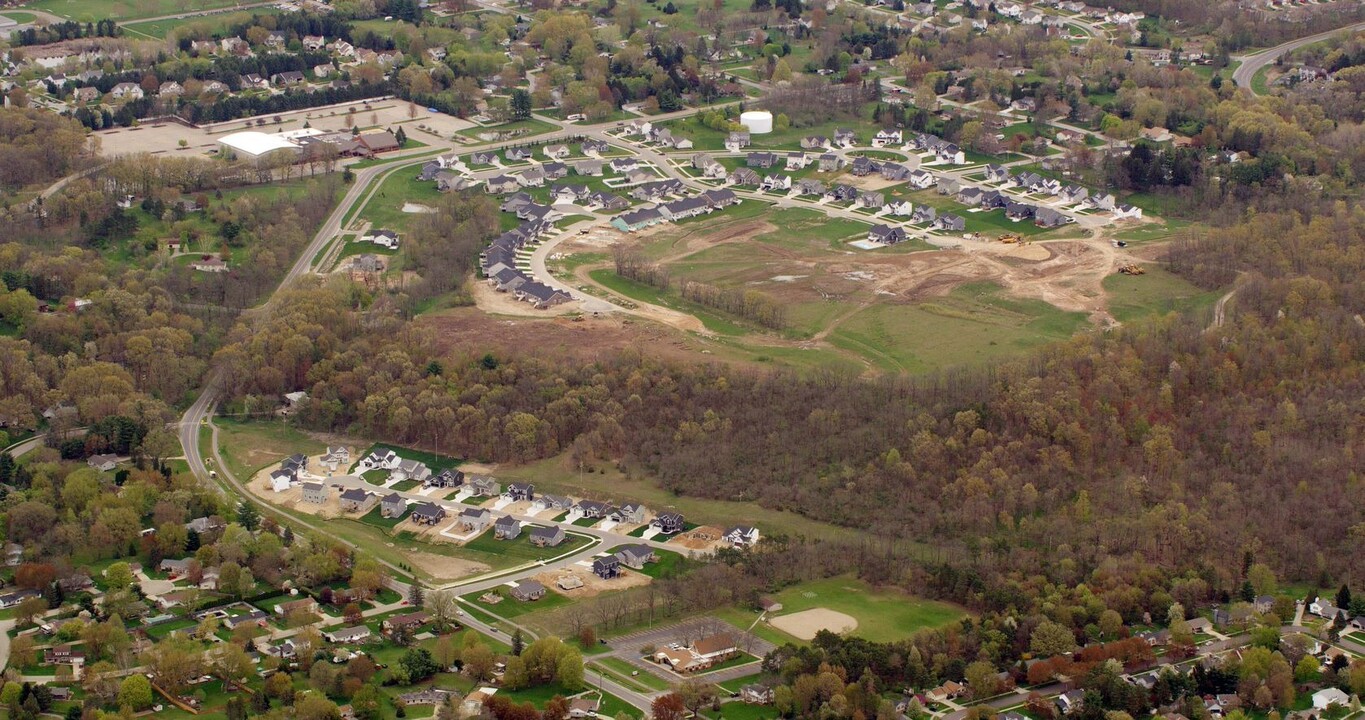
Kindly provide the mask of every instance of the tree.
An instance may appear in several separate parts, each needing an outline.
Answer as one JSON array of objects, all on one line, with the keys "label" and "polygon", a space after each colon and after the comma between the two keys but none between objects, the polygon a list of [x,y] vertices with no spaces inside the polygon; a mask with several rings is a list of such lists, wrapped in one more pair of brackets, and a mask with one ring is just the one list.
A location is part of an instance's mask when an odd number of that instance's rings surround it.
[{"label": "tree", "polygon": [[495,662],[495,658],[491,650],[485,644],[477,643],[471,646],[467,646],[461,654],[464,664],[464,668],[475,681],[482,681],[490,678]]},{"label": "tree", "polygon": [[15,610],[15,615],[17,622],[20,626],[27,625],[33,623],[35,619],[44,613],[49,609],[46,601],[40,597],[29,597],[19,603]]},{"label": "tree", "polygon": [[671,692],[655,698],[651,705],[651,714],[654,720],[684,720],[687,709],[682,697],[678,692]]},{"label": "tree", "polygon": [[398,661],[406,671],[411,681],[415,682],[427,678],[440,670],[429,651],[423,648],[409,648]]},{"label": "tree", "polygon": [[1030,641],[1030,649],[1037,655],[1044,657],[1064,654],[1073,651],[1076,646],[1075,638],[1070,630],[1055,622],[1048,620],[1039,624],[1033,631]]},{"label": "tree", "polygon": [[1335,598],[1336,603],[1336,607],[1345,610],[1351,607],[1352,596],[1351,591],[1347,584],[1343,584],[1338,591]]},{"label": "tree", "polygon": [[416,608],[424,608],[425,598],[423,590],[419,583],[415,581],[409,587],[409,591],[408,598],[410,605]]},{"label": "tree", "polygon": [[975,661],[967,666],[964,675],[965,679],[974,699],[980,699],[992,696],[997,692],[997,685],[996,670],[990,663],[983,661]]},{"label": "tree", "polygon": [[154,700],[151,685],[147,677],[139,672],[125,678],[120,685],[118,695],[118,705],[126,706],[136,711],[140,711],[150,708]]},{"label": "tree", "polygon": [[556,695],[546,703],[541,720],[564,720],[569,717],[570,703],[563,695]]},{"label": "tree", "polygon": [[1263,563],[1255,563],[1248,570],[1248,580],[1258,595],[1274,595],[1277,590],[1277,580],[1273,570]]},{"label": "tree", "polygon": [[246,502],[240,502],[237,507],[237,521],[239,525],[249,531],[254,531],[258,526],[260,521],[260,517],[259,513],[252,503]]},{"label": "tree", "polygon": [[1108,609],[1101,613],[1098,624],[1106,640],[1113,640],[1118,639],[1124,626],[1123,618],[1116,610]]},{"label": "tree", "polygon": [[530,93],[524,89],[518,88],[513,91],[511,98],[510,105],[513,118],[518,120],[522,120],[530,118],[532,110],[532,99]]},{"label": "tree", "polygon": [[351,699],[351,705],[357,716],[366,720],[377,720],[381,715],[380,696],[377,688],[371,684],[366,684],[360,688]]},{"label": "tree", "polygon": [[511,639],[511,653],[515,656],[520,656],[524,648],[524,640],[520,628],[517,628],[514,632]]}]

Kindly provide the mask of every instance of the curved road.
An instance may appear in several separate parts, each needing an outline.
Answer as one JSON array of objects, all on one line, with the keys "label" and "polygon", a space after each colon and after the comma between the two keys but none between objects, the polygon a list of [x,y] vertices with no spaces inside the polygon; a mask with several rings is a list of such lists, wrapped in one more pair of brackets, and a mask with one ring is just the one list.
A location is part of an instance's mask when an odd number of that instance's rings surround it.
[{"label": "curved road", "polygon": [[1274,62],[1286,53],[1333,36],[1339,33],[1365,29],[1365,21],[1291,41],[1256,53],[1238,57],[1242,61],[1233,74],[1233,80],[1238,87],[1245,88],[1256,94],[1252,86],[1252,79],[1264,67]]}]

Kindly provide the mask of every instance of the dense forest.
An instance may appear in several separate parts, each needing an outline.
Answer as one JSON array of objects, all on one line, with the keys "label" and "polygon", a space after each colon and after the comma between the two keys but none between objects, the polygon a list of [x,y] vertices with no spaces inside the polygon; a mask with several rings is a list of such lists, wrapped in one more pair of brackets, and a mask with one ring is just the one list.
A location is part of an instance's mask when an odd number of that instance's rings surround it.
[{"label": "dense forest", "polygon": [[1177,316],[1103,335],[1084,336],[999,368],[915,379],[749,372],[721,366],[675,366],[625,351],[584,366],[549,357],[434,356],[423,330],[385,313],[352,313],[354,288],[336,284],[293,291],[266,327],[243,327],[216,359],[234,401],[257,406],[293,389],[307,389],[314,400],[301,418],[307,425],[446,449],[487,461],[527,461],[569,451],[582,463],[615,462],[678,493],[750,501],[896,537],[945,544],[993,569],[1030,568],[1073,583],[1106,557],[1139,553],[1164,568],[1211,567],[1231,578],[1242,549],[1260,546],[1273,566],[1301,578],[1360,575],[1365,556],[1361,439],[1365,300],[1357,279],[1365,269],[1361,211],[1338,206],[1312,218],[1270,213],[1178,243],[1171,253],[1173,268],[1212,287],[1243,273],[1226,325],[1212,331]]}]

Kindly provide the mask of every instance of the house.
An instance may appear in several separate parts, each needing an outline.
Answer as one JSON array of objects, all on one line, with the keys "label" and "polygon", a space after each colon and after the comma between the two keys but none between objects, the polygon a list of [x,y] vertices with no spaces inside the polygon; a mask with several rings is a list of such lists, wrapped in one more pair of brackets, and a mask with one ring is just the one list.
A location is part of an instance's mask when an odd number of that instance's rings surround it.
[{"label": "house", "polygon": [[516,599],[523,602],[534,601],[541,599],[545,595],[547,590],[542,584],[537,581],[528,579],[518,582],[516,586],[512,588],[510,595]]},{"label": "house", "polygon": [[614,555],[621,565],[638,570],[642,569],[646,563],[657,561],[657,556],[653,549],[646,545],[640,544],[632,544],[618,548]]},{"label": "house", "polygon": [[857,143],[857,139],[852,129],[841,128],[835,130],[833,142],[834,144],[844,148],[849,148],[854,147]]},{"label": "house", "polygon": [[867,240],[871,242],[887,245],[903,242],[907,237],[903,228],[892,226],[879,224],[872,227],[868,233]]},{"label": "house", "polygon": [[1072,185],[1068,185],[1061,189],[1059,196],[1063,203],[1071,205],[1079,204],[1086,200],[1089,194],[1088,189],[1080,186]]},{"label": "house", "polygon": [[640,229],[646,228],[665,221],[665,217],[657,210],[652,208],[644,208],[631,212],[623,213],[613,218],[611,222],[612,226],[624,232],[633,232]]},{"label": "house", "polygon": [[761,184],[762,178],[756,171],[748,167],[745,167],[737,169],[729,174],[729,182],[734,185],[751,186],[757,186]]},{"label": "house", "polygon": [[412,522],[422,525],[434,525],[442,521],[447,515],[445,508],[435,503],[429,502],[423,502],[413,507],[411,517]]},{"label": "house", "polygon": [[179,96],[184,94],[184,87],[179,83],[173,80],[162,83],[158,89],[158,95],[163,96]]},{"label": "house", "polygon": [[520,173],[518,180],[521,186],[526,187],[541,187],[546,183],[547,176],[542,167],[532,167]]},{"label": "house", "polygon": [[959,232],[965,230],[965,219],[960,216],[952,214],[943,214],[936,219],[933,224],[935,228],[946,231]]},{"label": "house", "polygon": [[100,94],[97,88],[93,87],[82,87],[76,89],[74,95],[75,101],[81,104],[87,104],[98,100]]},{"label": "house", "polygon": [[506,540],[511,540],[520,536],[522,528],[521,523],[514,517],[508,515],[500,518],[494,523],[495,535],[495,539]]},{"label": "house", "polygon": [[507,175],[498,175],[485,180],[485,191],[490,194],[502,194],[514,192],[522,185],[516,177]]},{"label": "house", "polygon": [[670,511],[661,513],[654,518],[650,523],[650,527],[655,529],[662,534],[675,534],[686,530],[684,516],[680,513]]},{"label": "house", "polygon": [[272,491],[277,492],[284,492],[291,488],[295,477],[294,473],[281,470],[277,470],[272,472],[269,477],[269,481]]},{"label": "house", "polygon": [[882,162],[879,167],[879,173],[884,180],[895,182],[899,182],[904,181],[910,178],[912,173],[907,167],[899,163],[891,162]]},{"label": "house", "polygon": [[385,619],[381,624],[381,630],[390,635],[396,631],[404,631],[413,632],[430,621],[430,615],[422,610]]},{"label": "house", "polygon": [[609,144],[604,141],[589,138],[582,141],[580,145],[580,151],[585,155],[599,156],[606,153],[610,150]]},{"label": "house", "polygon": [[818,162],[820,172],[831,172],[836,171],[842,168],[844,162],[842,158],[832,153],[825,153],[820,156]]},{"label": "house", "polygon": [[309,482],[302,485],[302,498],[304,502],[319,504],[325,503],[327,499],[327,487],[322,483],[313,483]]},{"label": "house", "polygon": [[599,699],[594,697],[582,696],[570,700],[569,713],[569,717],[577,719],[585,718],[596,717],[599,709]]},{"label": "house", "polygon": [[497,159],[496,153],[492,151],[474,151],[470,157],[470,163],[476,165],[492,165],[496,163]]},{"label": "house", "polygon": [[392,479],[397,481],[412,480],[422,482],[431,475],[431,471],[423,462],[404,458],[392,472]]},{"label": "house", "polygon": [[981,204],[984,193],[980,188],[974,187],[968,187],[960,190],[956,197],[957,201],[962,204],[972,207],[978,206]]},{"label": "house", "polygon": [[726,189],[710,189],[702,192],[699,197],[710,209],[722,209],[731,205],[738,204],[741,200],[732,190]]},{"label": "house", "polygon": [[642,524],[646,522],[647,516],[647,510],[641,503],[628,503],[621,506],[619,510],[621,517],[621,522],[636,524]]},{"label": "house", "polygon": [[7,543],[5,547],[5,561],[7,566],[15,566],[23,563],[23,554],[24,550],[23,546],[16,543]]},{"label": "house", "polygon": [[546,162],[541,165],[541,170],[547,179],[560,179],[566,177],[569,172],[569,168],[566,164],[558,162]]},{"label": "house", "polygon": [[859,190],[852,185],[840,183],[833,186],[826,193],[831,200],[838,202],[853,202],[859,196]]},{"label": "house", "polygon": [[1350,696],[1338,688],[1330,687],[1315,692],[1312,696],[1312,701],[1314,709],[1325,710],[1333,706],[1347,707],[1351,704]]},{"label": "house", "polygon": [[1036,212],[1036,207],[1028,204],[1008,201],[1004,209],[1007,217],[1012,220],[1020,220],[1029,219],[1035,216]]},{"label": "house", "polygon": [[428,477],[423,483],[423,487],[437,487],[442,488],[455,487],[459,487],[464,484],[465,476],[462,471],[455,469],[445,469],[441,473]]},{"label": "house", "polygon": [[1317,616],[1330,619],[1334,619],[1340,615],[1342,611],[1333,605],[1331,601],[1325,598],[1319,597],[1308,604],[1306,610],[1310,613]]},{"label": "house", "polygon": [[283,87],[290,87],[300,85],[306,83],[306,76],[300,71],[286,71],[271,75],[270,80],[272,85]]},{"label": "house", "polygon": [[487,509],[481,508],[468,508],[461,511],[459,518],[459,525],[468,533],[480,533],[487,529],[487,528],[492,521],[491,514]]},{"label": "house", "polygon": [[778,157],[775,153],[769,152],[749,152],[746,157],[746,166],[752,168],[770,169],[778,162]]},{"label": "house", "polygon": [[1120,204],[1115,204],[1111,212],[1115,219],[1140,219],[1144,216],[1142,209],[1134,205],[1118,203]]},{"label": "house", "polygon": [[693,156],[691,164],[693,168],[701,171],[702,175],[707,178],[724,180],[728,176],[728,171],[724,166],[709,155],[704,153],[699,153]]},{"label": "house", "polygon": [[603,557],[595,558],[592,564],[592,572],[602,579],[611,579],[620,575],[620,559],[613,555]]},{"label": "house", "polygon": [[239,76],[239,83],[242,89],[268,89],[270,86],[270,81],[254,73],[250,73]]},{"label": "house", "polygon": [[173,577],[183,576],[189,572],[190,568],[190,559],[163,559],[158,566],[158,571],[166,573]]},{"label": "house", "polygon": [[851,174],[859,177],[863,177],[879,171],[879,167],[876,162],[865,156],[857,156],[850,167]]},{"label": "house", "polygon": [[359,237],[359,242],[367,242],[391,250],[396,250],[399,246],[400,239],[398,233],[394,231],[386,229],[372,229]]},{"label": "house", "polygon": [[801,147],[806,150],[823,149],[827,147],[829,142],[828,139],[822,136],[806,136],[801,141]]},{"label": "house", "polygon": [[533,527],[530,532],[529,537],[531,544],[540,547],[556,547],[564,542],[566,535],[562,527],[556,525],[548,527]]},{"label": "house", "polygon": [[702,670],[724,661],[738,652],[733,636],[728,633],[721,633],[694,642],[691,647],[679,650],[669,648],[656,652],[655,661],[670,665],[676,672],[692,672]]},{"label": "house", "polygon": [[936,187],[938,194],[943,195],[956,195],[960,190],[960,183],[955,179],[946,176],[937,178]]},{"label": "house", "polygon": [[547,158],[554,160],[562,159],[570,155],[570,150],[566,145],[557,143],[547,145],[542,148],[542,154]]},{"label": "house", "polygon": [[809,157],[803,152],[789,152],[785,159],[785,168],[788,170],[797,170],[805,168],[810,162]]},{"label": "house", "polygon": [[116,99],[142,99],[144,96],[144,91],[139,85],[129,82],[115,84],[109,94]]},{"label": "house", "polygon": [[63,664],[82,664],[85,660],[85,654],[83,650],[77,649],[69,643],[64,643],[44,650],[44,664],[50,665]]},{"label": "house", "polygon": [[1198,617],[1188,620],[1187,625],[1192,633],[1201,633],[1206,634],[1214,627],[1208,618]]},{"label": "house", "polygon": [[760,190],[770,192],[786,191],[791,189],[792,179],[789,175],[770,175],[764,177],[760,184]]},{"label": "house", "polygon": [[911,216],[911,222],[917,224],[927,224],[931,225],[937,221],[937,210],[933,207],[925,205],[917,206]]},{"label": "house", "polygon": [[393,492],[380,499],[381,515],[386,518],[397,518],[402,516],[406,511],[407,507],[405,499],[398,492]]},{"label": "house", "polygon": [[341,509],[346,512],[363,513],[367,512],[372,508],[376,501],[376,496],[369,493],[363,489],[353,488],[345,491],[340,495]]},{"label": "house", "polygon": [[1059,227],[1072,221],[1072,218],[1062,213],[1047,207],[1038,207],[1035,213],[1035,225],[1040,227],[1051,228]]},{"label": "house", "polygon": [[574,173],[581,176],[599,176],[603,175],[603,169],[604,165],[603,161],[594,159],[585,159],[574,163],[572,166]]},{"label": "house", "polygon": [[631,170],[638,168],[640,164],[636,158],[632,157],[625,157],[611,160],[609,165],[613,172],[618,173],[625,173]]},{"label": "house", "polygon": [[492,477],[479,475],[481,476],[473,476],[468,479],[468,485],[471,491],[474,496],[491,497],[499,495],[502,487]]},{"label": "house", "polygon": [[524,147],[514,147],[506,150],[504,154],[507,160],[513,162],[522,162],[530,160],[532,156],[532,151]]},{"label": "house", "polygon": [[856,203],[858,207],[873,209],[879,209],[885,205],[885,197],[881,192],[865,191],[859,194]]},{"label": "house", "polygon": [[914,206],[910,201],[902,200],[894,200],[886,205],[888,215],[903,217],[908,217],[913,214]]},{"label": "house", "polygon": [[398,700],[405,706],[416,706],[420,705],[441,706],[448,702],[456,694],[450,691],[436,688],[426,688],[421,690],[409,692],[398,696]]},{"label": "house", "polygon": [[751,142],[751,136],[749,132],[745,131],[731,131],[724,143],[724,147],[731,152],[736,152],[749,146]]},{"label": "house", "polygon": [[774,692],[773,688],[766,685],[758,684],[751,684],[741,687],[740,692],[740,697],[742,701],[748,704],[760,704],[764,705],[771,704],[774,699]]},{"label": "house", "polygon": [[0,608],[8,608],[16,606],[26,599],[37,597],[41,597],[40,591],[29,589],[23,589],[3,594],[0,594]]},{"label": "house", "polygon": [[1013,179],[1007,167],[997,164],[988,164],[985,168],[985,178],[986,182],[1008,186],[1013,185]]},{"label": "house", "polygon": [[337,644],[354,644],[362,642],[368,639],[372,634],[369,627],[362,625],[353,627],[345,628],[323,633],[324,638],[329,642]]},{"label": "house", "polygon": [[817,180],[809,179],[803,179],[797,182],[797,194],[804,196],[808,195],[821,196],[825,195],[826,189],[823,183]]},{"label": "house", "polygon": [[326,40],[324,36],[306,35],[301,40],[302,46],[308,50],[316,52],[326,46]]},{"label": "house", "polygon": [[330,63],[317,64],[311,69],[316,78],[326,78],[332,75],[336,69],[334,65]]},{"label": "house", "polygon": [[118,459],[116,455],[108,454],[97,454],[88,458],[87,463],[88,466],[102,472],[106,472],[114,470],[118,463]]},{"label": "house", "polygon": [[901,130],[895,129],[884,129],[878,131],[872,142],[873,147],[883,147],[887,145],[900,144],[903,142],[903,134]]},{"label": "house", "polygon": [[624,210],[630,207],[630,202],[623,197],[602,191],[592,193],[589,197],[589,204],[597,207],[597,209],[604,211],[619,211]]},{"label": "house", "polygon": [[1080,690],[1072,690],[1067,692],[1060,694],[1055,702],[1058,709],[1061,714],[1069,714],[1075,710],[1079,709],[1084,699],[1084,692]]}]

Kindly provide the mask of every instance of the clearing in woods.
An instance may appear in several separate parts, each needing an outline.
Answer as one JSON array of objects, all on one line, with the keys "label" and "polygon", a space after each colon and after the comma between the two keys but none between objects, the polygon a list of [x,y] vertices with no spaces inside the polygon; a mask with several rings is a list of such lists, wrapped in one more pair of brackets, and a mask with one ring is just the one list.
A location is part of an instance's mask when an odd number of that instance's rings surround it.
[{"label": "clearing in woods", "polygon": [[[1137,259],[1099,237],[1080,237],[1074,228],[1059,229],[1023,244],[1005,244],[989,238],[960,240],[956,247],[939,249],[917,240],[885,248],[858,250],[848,243],[865,237],[870,224],[804,208],[773,208],[760,215],[747,214],[665,226],[614,238],[615,244],[633,247],[668,271],[672,287],[662,290],[617,276],[603,242],[565,241],[551,270],[580,289],[609,298],[626,308],[659,307],[696,316],[706,328],[690,349],[723,359],[810,367],[837,364],[868,372],[928,372],[947,367],[987,363],[1047,342],[1061,340],[1086,327],[1103,327],[1116,321],[1109,311],[1110,277],[1118,266]],[[768,295],[786,308],[786,329],[771,331],[724,312],[683,300],[676,289],[683,280]],[[1122,320],[1143,315],[1133,302],[1157,309],[1166,292],[1175,292],[1174,308],[1199,302],[1185,288],[1158,281],[1147,291],[1127,295]]]},{"label": "clearing in woods", "polygon": [[[782,609],[768,619],[770,625],[801,640],[806,640],[792,631],[823,622],[834,622],[841,615],[851,619],[857,626],[849,631],[855,636],[885,642],[908,638],[918,630],[942,626],[957,620],[966,615],[961,609],[948,604],[915,597],[896,590],[879,590],[851,576],[842,576],[806,582],[787,588],[772,597],[782,604]],[[791,630],[771,621],[796,616]],[[805,615],[811,610],[822,610],[827,612]]]}]

